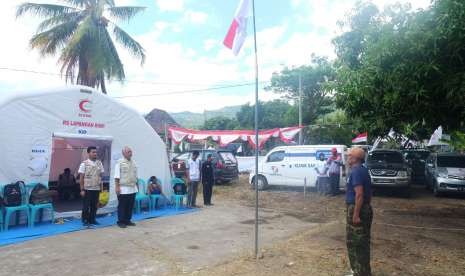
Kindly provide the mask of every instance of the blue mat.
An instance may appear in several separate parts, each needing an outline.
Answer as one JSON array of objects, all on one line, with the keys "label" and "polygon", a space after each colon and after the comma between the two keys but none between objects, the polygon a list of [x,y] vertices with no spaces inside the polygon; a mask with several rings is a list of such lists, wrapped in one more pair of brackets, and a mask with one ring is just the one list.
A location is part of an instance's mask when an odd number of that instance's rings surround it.
[{"label": "blue mat", "polygon": [[[89,228],[83,227],[82,223],[80,219],[65,219],[64,224],[51,224],[50,222],[36,223],[34,228],[28,228],[25,226],[18,226],[12,227],[7,231],[0,232],[0,246],[2,246],[19,243],[27,241],[76,231],[89,230]],[[153,210],[149,212],[141,212],[141,214],[134,214],[132,220],[135,221],[139,221],[152,218],[177,215],[198,211],[195,209],[181,208],[178,210],[171,208],[165,208],[163,209]],[[116,212],[96,218],[100,224],[90,229],[96,229],[116,225],[117,217]]]}]

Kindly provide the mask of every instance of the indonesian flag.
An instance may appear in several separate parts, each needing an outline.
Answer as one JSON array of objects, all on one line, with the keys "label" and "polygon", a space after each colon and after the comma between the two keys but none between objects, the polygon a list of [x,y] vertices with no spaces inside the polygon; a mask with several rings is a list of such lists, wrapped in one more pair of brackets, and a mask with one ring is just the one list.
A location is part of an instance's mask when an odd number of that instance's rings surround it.
[{"label": "indonesian flag", "polygon": [[358,136],[353,139],[352,138],[352,143],[356,143],[367,142],[367,136],[368,136],[367,132],[363,133],[362,133],[358,135]]},{"label": "indonesian flag", "polygon": [[235,14],[233,21],[223,42],[225,46],[233,51],[234,55],[237,56],[240,51],[242,46],[244,43],[247,36],[247,20],[250,15],[251,5],[250,7],[251,1],[249,0],[241,0]]}]

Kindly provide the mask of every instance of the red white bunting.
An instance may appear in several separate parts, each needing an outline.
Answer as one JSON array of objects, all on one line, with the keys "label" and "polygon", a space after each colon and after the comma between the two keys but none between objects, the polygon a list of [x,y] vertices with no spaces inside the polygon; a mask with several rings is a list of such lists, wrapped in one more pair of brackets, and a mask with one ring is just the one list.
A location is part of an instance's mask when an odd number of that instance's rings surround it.
[{"label": "red white bunting", "polygon": [[[204,140],[210,137],[215,141],[219,141],[220,146],[225,146],[237,140],[248,141],[251,146],[255,149],[255,134],[253,130],[209,130],[203,131],[187,129],[176,127],[169,127],[169,137],[177,144],[186,139],[190,141],[195,141]],[[262,148],[265,143],[272,137],[280,137],[280,139],[286,143],[292,142],[295,136],[303,128],[299,127],[290,127],[286,128],[279,128],[259,131],[259,147]]]}]

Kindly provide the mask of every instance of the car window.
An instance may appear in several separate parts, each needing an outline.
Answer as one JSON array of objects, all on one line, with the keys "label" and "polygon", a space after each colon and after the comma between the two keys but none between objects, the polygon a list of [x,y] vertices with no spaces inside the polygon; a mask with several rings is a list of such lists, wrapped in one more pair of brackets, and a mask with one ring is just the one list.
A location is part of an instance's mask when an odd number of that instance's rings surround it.
[{"label": "car window", "polygon": [[437,165],[438,167],[453,168],[465,168],[465,156],[438,156],[437,161]]},{"label": "car window", "polygon": [[400,163],[404,162],[402,154],[397,152],[373,152],[369,154],[368,158],[368,162],[373,163],[383,162],[390,163]]},{"label": "car window", "polygon": [[267,159],[267,162],[278,162],[283,161],[285,156],[285,152],[283,151],[277,151],[270,154]]},{"label": "car window", "polygon": [[237,162],[237,161],[234,155],[230,152],[219,152],[219,153],[224,161],[224,162],[229,163],[236,164]]},{"label": "car window", "polygon": [[181,160],[185,160],[184,161],[189,159],[190,153],[191,152],[188,152],[184,153],[175,157],[175,159]]}]

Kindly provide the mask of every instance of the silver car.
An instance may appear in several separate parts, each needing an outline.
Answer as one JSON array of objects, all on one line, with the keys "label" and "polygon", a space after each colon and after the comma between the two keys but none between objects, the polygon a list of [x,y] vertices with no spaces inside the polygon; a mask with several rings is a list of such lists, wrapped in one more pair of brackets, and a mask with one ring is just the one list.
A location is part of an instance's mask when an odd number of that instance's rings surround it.
[{"label": "silver car", "polygon": [[465,192],[465,155],[456,153],[439,153],[430,155],[426,162],[426,181],[429,188],[432,189],[435,196],[439,196],[446,193],[461,193]]}]

